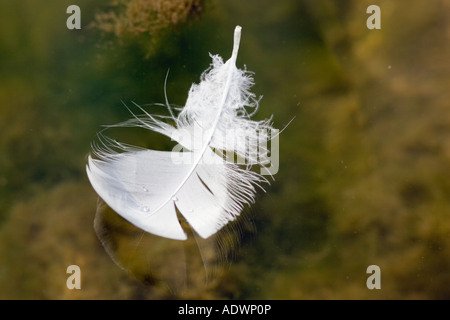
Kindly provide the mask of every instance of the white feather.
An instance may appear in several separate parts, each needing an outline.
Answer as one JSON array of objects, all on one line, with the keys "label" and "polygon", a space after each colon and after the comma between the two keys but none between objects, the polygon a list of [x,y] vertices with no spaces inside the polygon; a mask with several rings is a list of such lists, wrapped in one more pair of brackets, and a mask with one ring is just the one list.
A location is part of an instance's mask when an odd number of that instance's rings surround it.
[{"label": "white feather", "polygon": [[[113,210],[138,227],[153,234],[173,239],[185,240],[187,237],[178,220],[177,210],[201,237],[206,238],[215,233],[240,214],[244,206],[254,201],[255,187],[266,181],[264,177],[250,170],[251,165],[267,165],[267,149],[259,147],[261,139],[267,139],[267,133],[271,128],[269,120],[259,121],[251,121],[247,108],[257,109],[258,101],[250,90],[253,80],[249,72],[237,68],[236,63],[242,27],[237,26],[235,30],[233,51],[230,59],[224,63],[221,57],[213,55],[211,67],[203,73],[199,84],[192,85],[184,108],[176,119],[168,106],[176,126],[165,123],[163,118],[145,113],[144,117],[136,117],[122,125],[139,126],[166,135],[179,143],[185,151],[155,151],[122,144],[107,138],[103,142],[103,146],[94,148],[95,159],[89,155],[87,170],[87,174],[93,187],[99,195]],[[233,151],[248,167],[242,168],[228,159],[224,159],[212,150]]]}]

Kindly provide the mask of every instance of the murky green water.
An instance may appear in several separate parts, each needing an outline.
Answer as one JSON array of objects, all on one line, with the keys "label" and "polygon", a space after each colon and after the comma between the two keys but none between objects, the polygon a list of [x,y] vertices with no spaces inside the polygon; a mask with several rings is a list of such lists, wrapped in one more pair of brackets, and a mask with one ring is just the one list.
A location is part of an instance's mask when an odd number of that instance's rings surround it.
[{"label": "murky green water", "polygon": [[[279,1],[208,1],[200,16],[170,30],[158,45],[117,38],[89,26],[97,13],[107,10],[109,1],[77,1],[82,13],[82,30],[66,29],[66,7],[72,3],[60,1],[44,4],[33,1],[3,0],[0,9],[0,299],[111,299],[162,298],[363,299],[446,299],[450,297],[450,93],[450,23],[450,1],[363,1],[291,0]],[[232,32],[237,23],[243,27],[238,66],[255,72],[254,92],[262,97],[258,120],[273,114],[275,127],[282,128],[295,116],[280,138],[280,170],[269,188],[245,214],[238,247],[222,247],[226,264],[217,263],[216,253],[208,243],[203,244],[203,253],[220,271],[218,277],[204,285],[201,263],[191,261],[197,246],[190,243],[183,247],[148,238],[134,230],[123,227],[114,239],[116,254],[125,260],[141,282],[121,270],[109,257],[95,234],[93,224],[98,198],[86,178],[85,167],[91,144],[102,125],[125,121],[130,115],[120,100],[142,104],[164,101],[164,77],[170,67],[167,89],[170,103],[183,106],[190,86],[210,64],[209,52],[227,58],[231,52]],[[118,133],[124,141],[152,148],[163,148],[167,145],[155,135],[126,129]],[[381,30],[368,30],[366,8],[373,3],[381,7]],[[79,265],[82,276],[81,290],[69,290],[66,285],[68,265]],[[381,289],[369,290],[366,285],[368,265],[381,267]],[[162,278],[177,287],[181,281],[186,290],[169,291],[158,283]],[[113,214],[108,226],[116,224]],[[134,240],[142,245],[137,251]]]}]

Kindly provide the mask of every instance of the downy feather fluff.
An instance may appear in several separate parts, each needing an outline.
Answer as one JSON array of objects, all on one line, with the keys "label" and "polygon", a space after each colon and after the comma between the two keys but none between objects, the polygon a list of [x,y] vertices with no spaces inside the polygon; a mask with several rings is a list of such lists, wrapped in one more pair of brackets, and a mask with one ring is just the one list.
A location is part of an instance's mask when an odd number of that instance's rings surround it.
[{"label": "downy feather fluff", "polygon": [[[264,166],[268,164],[267,149],[261,146],[260,140],[268,139],[268,133],[271,128],[270,120],[254,121],[249,118],[258,109],[258,99],[249,91],[254,82],[251,73],[237,68],[236,63],[242,27],[236,26],[234,36],[234,44],[231,58],[224,63],[220,56],[212,55],[212,65],[202,74],[200,83],[191,86],[185,106],[176,118],[167,103],[174,125],[169,124],[164,117],[151,115],[144,111],[144,116],[134,118],[120,125],[142,127],[160,133],[176,141],[182,147],[177,151],[157,151],[126,145],[104,137],[103,144],[94,146],[93,156],[88,156],[87,175],[93,187],[101,198],[116,212],[130,222],[147,232],[171,239],[185,240],[187,236],[181,226],[177,216],[177,210],[198,234],[204,238],[211,236],[240,214],[244,206],[253,202],[257,186],[267,181],[262,175],[250,170],[253,165]],[[224,157],[214,151],[233,152],[244,166],[239,166],[234,159]]]}]

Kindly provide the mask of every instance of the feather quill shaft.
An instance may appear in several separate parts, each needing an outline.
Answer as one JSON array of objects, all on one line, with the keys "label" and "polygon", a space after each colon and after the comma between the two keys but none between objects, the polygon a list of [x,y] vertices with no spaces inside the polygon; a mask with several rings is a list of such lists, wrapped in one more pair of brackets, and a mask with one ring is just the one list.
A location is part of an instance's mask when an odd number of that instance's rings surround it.
[{"label": "feather quill shaft", "polygon": [[225,86],[220,105],[219,111],[217,114],[212,126],[213,130],[210,133],[208,138],[204,144],[204,146],[199,155],[199,159],[193,163],[196,163],[188,173],[186,177],[181,183],[179,187],[174,191],[173,198],[176,194],[179,190],[185,183],[189,177],[195,170],[200,160],[203,156],[208,148],[210,148],[210,143],[212,138],[214,134],[215,129],[220,118],[222,113],[222,111],[225,105],[225,101],[228,95],[230,85],[232,77],[233,70],[233,66],[235,66],[236,61],[239,48],[241,33],[241,26],[236,26],[234,33],[234,38],[232,55],[230,59],[229,58],[230,65],[227,77],[226,86]]}]

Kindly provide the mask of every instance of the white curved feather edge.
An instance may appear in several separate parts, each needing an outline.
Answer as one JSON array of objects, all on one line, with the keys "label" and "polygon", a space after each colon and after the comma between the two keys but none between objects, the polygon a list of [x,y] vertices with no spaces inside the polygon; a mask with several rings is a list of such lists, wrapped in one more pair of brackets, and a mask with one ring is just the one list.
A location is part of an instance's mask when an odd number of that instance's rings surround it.
[{"label": "white curved feather edge", "polygon": [[[225,160],[213,152],[212,148],[223,150],[232,150],[245,160],[249,167],[255,164],[264,166],[267,161],[267,150],[257,147],[262,134],[266,134],[271,127],[268,120],[252,122],[246,108],[258,108],[258,102],[249,90],[253,82],[249,72],[236,68],[236,60],[240,41],[241,27],[237,26],[235,30],[233,53],[230,59],[224,64],[219,56],[212,56],[213,62],[210,68],[203,73],[199,84],[194,84],[191,88],[184,108],[175,120],[175,127],[166,123],[159,117],[145,113],[144,117],[136,117],[121,125],[141,126],[173,138],[189,151],[180,153],[150,150],[123,144],[100,135],[102,146],[94,146],[95,159],[89,155],[87,170],[87,175],[94,189],[110,207],[124,218],[138,227],[153,234],[172,239],[185,240],[187,237],[178,220],[177,210],[201,237],[206,238],[214,234],[230,221],[234,220],[241,212],[244,206],[254,201],[255,187],[267,181],[264,177]],[[201,138],[192,134],[197,130],[202,132]],[[177,159],[190,159],[193,161],[173,161]]]}]

